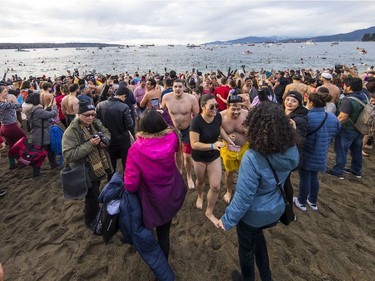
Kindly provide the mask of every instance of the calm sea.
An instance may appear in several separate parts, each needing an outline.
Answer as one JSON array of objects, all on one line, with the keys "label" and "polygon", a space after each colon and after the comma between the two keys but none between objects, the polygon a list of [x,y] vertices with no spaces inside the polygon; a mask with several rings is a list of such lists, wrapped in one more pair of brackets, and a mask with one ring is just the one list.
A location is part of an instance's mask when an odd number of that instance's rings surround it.
[{"label": "calm sea", "polygon": [[[272,69],[280,70],[290,68],[296,69],[301,68],[310,69],[332,68],[336,64],[354,64],[360,72],[375,64],[375,42],[343,42],[333,45],[327,42],[310,45],[303,43],[288,43],[268,45],[260,44],[253,46],[244,45],[238,46],[212,46],[200,47],[191,49],[186,46],[160,46],[141,48],[139,46],[121,49],[117,48],[88,48],[84,50],[77,50],[73,48],[47,49],[30,49],[26,52],[18,52],[14,50],[0,50],[0,62],[4,72],[8,72],[8,76],[15,74],[21,77],[38,76],[46,75],[53,76],[65,75],[67,70],[79,69],[80,73],[95,70],[99,73],[106,74],[139,71],[143,73],[149,70],[164,73],[164,69],[169,70],[173,69],[180,73],[193,68],[203,72],[220,69],[225,73],[228,68],[241,69],[241,65],[245,65],[247,70],[254,69],[258,70],[262,68],[268,71]],[[368,54],[361,54],[357,48],[364,48]]]}]

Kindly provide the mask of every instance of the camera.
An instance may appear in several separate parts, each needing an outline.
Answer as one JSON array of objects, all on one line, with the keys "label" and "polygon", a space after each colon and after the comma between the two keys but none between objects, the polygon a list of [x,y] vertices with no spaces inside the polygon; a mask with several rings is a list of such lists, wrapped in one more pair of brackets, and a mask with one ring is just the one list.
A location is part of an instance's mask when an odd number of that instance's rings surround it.
[{"label": "camera", "polygon": [[98,132],[92,136],[92,138],[96,138],[99,137],[101,141],[101,143],[102,143],[107,146],[110,142],[111,141],[110,138],[107,137],[103,134],[105,133],[103,133],[99,131],[100,132]]}]

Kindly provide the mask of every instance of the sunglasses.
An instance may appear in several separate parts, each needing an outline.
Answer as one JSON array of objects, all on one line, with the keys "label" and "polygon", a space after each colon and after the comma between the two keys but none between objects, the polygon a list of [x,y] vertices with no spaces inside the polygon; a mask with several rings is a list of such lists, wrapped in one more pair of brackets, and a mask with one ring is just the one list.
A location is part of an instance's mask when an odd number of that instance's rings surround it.
[{"label": "sunglasses", "polygon": [[207,107],[211,110],[218,109],[218,104],[216,103],[214,104],[212,104]]},{"label": "sunglasses", "polygon": [[88,118],[89,117],[95,117],[96,115],[96,113],[91,113],[87,114],[80,114]]}]

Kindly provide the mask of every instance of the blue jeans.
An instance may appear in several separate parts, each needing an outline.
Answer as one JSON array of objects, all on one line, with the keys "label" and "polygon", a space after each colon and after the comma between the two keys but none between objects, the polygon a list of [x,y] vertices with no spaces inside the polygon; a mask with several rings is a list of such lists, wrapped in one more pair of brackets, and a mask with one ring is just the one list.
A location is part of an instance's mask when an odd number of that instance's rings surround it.
[{"label": "blue jeans", "polygon": [[319,186],[318,171],[307,170],[303,168],[298,169],[300,179],[299,184],[299,192],[298,199],[299,203],[305,205],[308,199],[311,203],[316,204],[319,190]]},{"label": "blue jeans", "polygon": [[270,272],[268,253],[265,239],[262,228],[258,228],[252,227],[241,221],[237,226],[237,230],[239,246],[239,258],[242,277],[244,281],[251,281],[255,280],[254,261],[254,256],[260,275],[262,281],[272,281],[271,270]]},{"label": "blue jeans", "polygon": [[343,175],[347,159],[347,154],[349,149],[352,158],[351,162],[351,166],[350,168],[352,172],[356,174],[361,175],[362,165],[362,143],[363,135],[356,130],[349,130],[342,127],[340,131],[336,136],[335,140],[334,149],[336,156],[336,163],[333,168],[333,172],[338,175]]}]

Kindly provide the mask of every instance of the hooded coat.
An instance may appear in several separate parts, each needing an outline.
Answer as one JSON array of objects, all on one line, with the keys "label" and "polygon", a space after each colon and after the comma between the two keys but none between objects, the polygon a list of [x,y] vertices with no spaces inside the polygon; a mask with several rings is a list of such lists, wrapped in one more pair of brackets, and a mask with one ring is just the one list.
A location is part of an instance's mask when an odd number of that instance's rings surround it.
[{"label": "hooded coat", "polygon": [[126,165],[124,176],[125,189],[130,192],[137,192],[142,209],[144,226],[150,229],[164,224],[172,220],[182,206],[187,190],[186,185],[175,163],[175,154],[179,149],[179,141],[178,137],[174,131],[170,129],[166,129],[158,135],[138,135],[138,138],[129,150]]}]

